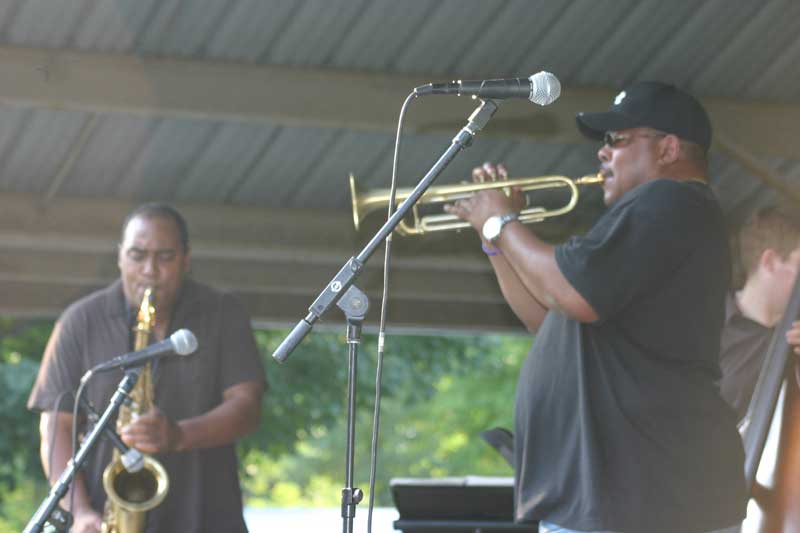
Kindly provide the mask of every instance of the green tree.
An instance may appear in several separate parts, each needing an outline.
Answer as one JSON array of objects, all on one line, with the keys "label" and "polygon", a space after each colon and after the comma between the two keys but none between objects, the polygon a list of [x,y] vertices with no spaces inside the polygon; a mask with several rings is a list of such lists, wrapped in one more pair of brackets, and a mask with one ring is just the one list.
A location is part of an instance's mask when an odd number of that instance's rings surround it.
[{"label": "green tree", "polygon": [[[393,336],[388,340],[383,380],[376,499],[378,505],[390,505],[389,480],[395,477],[437,477],[457,475],[512,475],[511,469],[501,456],[479,438],[480,432],[495,426],[511,427],[514,391],[520,364],[530,344],[529,337],[474,336],[442,337]],[[292,506],[338,506],[344,478],[345,418],[343,413],[326,425],[312,425],[297,443],[294,453],[276,456],[253,449],[244,455],[245,485],[253,503]],[[365,348],[359,366],[356,456],[356,484],[366,492],[368,488],[375,364],[373,352]],[[329,400],[344,410],[345,392],[343,380],[338,392],[331,390]],[[283,366],[273,370],[272,377],[284,371]],[[285,365],[304,363],[293,359]],[[266,423],[263,429],[269,432],[270,424]]]},{"label": "green tree", "polygon": [[[279,365],[273,361],[270,355],[287,334],[286,330],[256,332],[256,338],[265,361],[270,387],[264,403],[264,413],[260,429],[244,441],[244,449],[259,448],[274,456],[292,452],[298,442],[307,440],[311,434],[331,427],[344,418],[346,406],[343,400],[346,389],[348,368],[346,345],[343,334],[328,332],[316,332],[307,337],[285,364]],[[384,367],[382,390],[385,398],[396,398],[406,403],[426,401],[436,392],[435,385],[442,375],[456,371],[469,361],[480,362],[480,355],[493,347],[492,342],[483,337],[450,338],[443,336],[422,336],[398,335],[390,337],[392,364]],[[358,392],[357,398],[359,410],[372,405],[375,388],[374,377],[376,336],[365,334],[359,359]]]},{"label": "green tree", "polygon": [[22,530],[35,508],[35,503],[43,499],[47,488],[41,472],[38,453],[38,418],[28,411],[25,405],[39,366],[39,361],[52,328],[53,322],[16,322],[5,319],[0,321],[0,389],[3,393],[0,397],[0,426],[3,430],[0,434],[0,456],[3,460],[0,464],[0,531]]}]

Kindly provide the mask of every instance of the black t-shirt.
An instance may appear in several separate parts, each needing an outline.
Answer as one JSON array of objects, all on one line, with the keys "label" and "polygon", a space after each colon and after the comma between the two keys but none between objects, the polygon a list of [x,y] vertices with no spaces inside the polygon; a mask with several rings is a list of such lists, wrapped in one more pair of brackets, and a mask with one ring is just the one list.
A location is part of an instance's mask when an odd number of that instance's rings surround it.
[{"label": "black t-shirt", "polygon": [[722,396],[735,410],[740,421],[746,414],[774,331],[744,316],[739,309],[734,294],[729,294],[726,305],[726,318],[721,338],[720,361],[722,376],[720,387]]},{"label": "black t-shirt", "polygon": [[[162,358],[154,375],[155,404],[171,419],[180,420],[206,413],[221,403],[225,389],[246,381],[266,381],[248,316],[243,308],[232,296],[187,279],[183,284],[170,325],[170,333],[181,328],[189,328],[198,338],[198,348],[191,356]],[[49,341],[38,377],[27,406],[34,411],[52,411],[56,398],[63,392],[75,392],[81,377],[89,368],[131,350],[129,315],[121,285],[117,282],[72,304],[58,321]],[[233,445],[155,455],[169,473],[170,489],[164,502],[147,514],[147,533],[190,531],[199,533],[244,532],[246,528],[242,514],[242,500],[238,477],[238,463]],[[103,471],[110,460],[113,447],[107,439],[101,439],[83,469],[93,508],[102,514],[105,498],[101,479]],[[85,389],[86,396],[102,413],[123,375],[121,370],[96,375]],[[72,409],[72,396],[66,396],[59,409],[67,412]]]},{"label": "black t-shirt", "polygon": [[555,310],[548,313],[522,369],[517,391],[515,419],[516,481],[515,504],[518,521],[544,520],[577,530],[610,530],[636,533],[708,531],[733,525],[743,518],[746,500],[742,447],[732,410],[724,403],[714,382],[719,378],[718,354],[725,295],[730,275],[727,241],[721,213],[711,190],[702,183],[659,179],[642,185],[625,194],[584,237],[576,237],[556,248],[556,259],[562,273],[599,315],[597,323],[582,324]]}]

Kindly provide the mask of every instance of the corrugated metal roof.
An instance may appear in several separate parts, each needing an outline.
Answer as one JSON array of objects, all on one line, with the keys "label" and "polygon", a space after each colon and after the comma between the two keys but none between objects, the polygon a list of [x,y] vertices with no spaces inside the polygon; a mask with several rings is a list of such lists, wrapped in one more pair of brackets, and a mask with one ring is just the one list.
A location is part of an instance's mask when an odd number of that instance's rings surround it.
[{"label": "corrugated metal roof", "polygon": [[787,86],[783,67],[794,64],[800,41],[796,28],[800,15],[800,5],[790,0],[755,2],[747,0],[640,0],[408,0],[400,3],[392,0],[120,0],[56,2],[45,0],[9,0],[0,6],[2,42],[10,45],[174,57],[416,73],[508,76],[552,67],[564,82],[615,87],[638,77],[658,77],[689,85],[702,94],[741,96],[763,99],[798,99],[798,75],[789,75],[795,84]]},{"label": "corrugated metal roof", "polygon": [[[762,101],[800,103],[800,32],[800,4],[791,1],[597,0],[550,1],[504,0],[359,0],[122,0],[55,2],[48,0],[16,0],[0,4],[0,45],[272,65],[308,66],[376,72],[472,77],[521,75],[544,68],[558,73],[563,85],[615,88],[637,78],[668,79],[701,95]],[[62,182],[56,184],[57,195],[195,201],[285,207],[347,209],[346,175],[352,170],[366,186],[386,186],[390,174],[393,137],[389,133],[230,120],[147,116],[103,112]],[[84,112],[0,106],[0,189],[45,194],[91,115]],[[595,168],[593,147],[485,138],[458,157],[443,179],[453,181],[468,177],[471,167],[485,160],[504,160],[518,173],[581,175]],[[735,164],[718,155],[714,161],[715,182],[728,209],[747,204],[747,198],[764,196],[767,190]],[[451,140],[445,135],[413,134],[406,137],[401,165],[402,185],[410,185]],[[787,179],[797,181],[799,162],[785,159],[770,163]]]}]

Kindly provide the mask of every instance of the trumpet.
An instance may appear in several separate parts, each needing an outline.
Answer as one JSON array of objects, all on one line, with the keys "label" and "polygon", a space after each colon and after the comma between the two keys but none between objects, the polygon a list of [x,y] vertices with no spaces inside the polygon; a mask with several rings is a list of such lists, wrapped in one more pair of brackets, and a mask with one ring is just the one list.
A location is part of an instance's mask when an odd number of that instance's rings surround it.
[{"label": "trumpet", "polygon": [[[402,220],[398,225],[396,230],[399,235],[419,235],[439,231],[456,230],[469,227],[468,223],[453,215],[444,213],[436,214],[420,215],[418,205],[446,204],[470,197],[477,192],[492,189],[503,189],[507,195],[511,195],[511,189],[519,187],[525,195],[528,206],[520,212],[518,220],[524,223],[537,223],[549,218],[563,215],[573,210],[578,202],[580,194],[578,186],[601,185],[605,179],[601,172],[574,179],[564,176],[552,175],[536,177],[526,177],[494,182],[447,185],[429,188],[411,209],[413,224]],[[365,192],[359,190],[354,175],[350,173],[349,180],[352,203],[354,227],[357,231],[365,216],[374,211],[389,206],[389,189],[373,190]],[[570,193],[570,199],[563,206],[552,209],[536,206],[530,207],[531,199],[527,196],[528,192],[567,187]],[[409,188],[396,189],[396,201],[400,203],[406,200],[411,194],[413,190]]]}]

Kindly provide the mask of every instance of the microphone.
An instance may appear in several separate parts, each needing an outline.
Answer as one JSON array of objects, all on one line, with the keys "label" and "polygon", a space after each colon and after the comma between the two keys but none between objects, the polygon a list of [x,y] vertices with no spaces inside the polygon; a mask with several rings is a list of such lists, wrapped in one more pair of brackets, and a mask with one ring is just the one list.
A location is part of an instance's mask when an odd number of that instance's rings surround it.
[{"label": "microphone", "polygon": [[460,80],[447,83],[434,83],[417,87],[413,90],[416,96],[421,96],[433,94],[442,94],[471,95],[479,98],[494,99],[517,98],[525,98],[536,104],[543,106],[551,104],[561,95],[561,84],[554,74],[545,71],[541,71],[527,78],[496,79],[473,81],[464,81]]},{"label": "microphone", "polygon": [[172,334],[169,338],[151,345],[141,350],[124,354],[92,368],[90,372],[94,373],[107,371],[119,368],[126,368],[139,366],[153,359],[168,355],[173,353],[182,356],[191,354],[197,349],[198,343],[194,334],[189,329],[180,329]]}]

